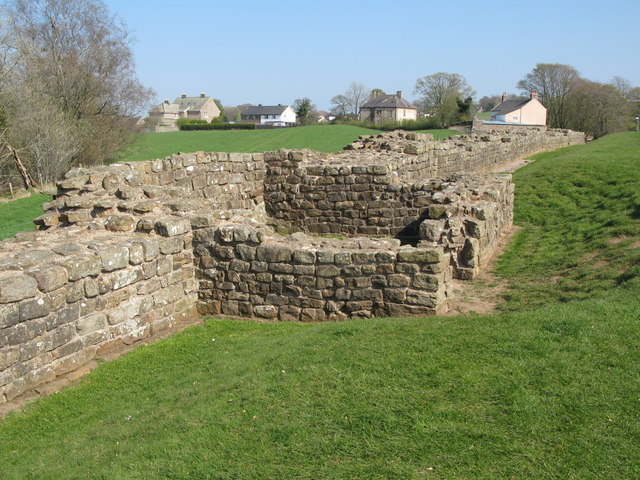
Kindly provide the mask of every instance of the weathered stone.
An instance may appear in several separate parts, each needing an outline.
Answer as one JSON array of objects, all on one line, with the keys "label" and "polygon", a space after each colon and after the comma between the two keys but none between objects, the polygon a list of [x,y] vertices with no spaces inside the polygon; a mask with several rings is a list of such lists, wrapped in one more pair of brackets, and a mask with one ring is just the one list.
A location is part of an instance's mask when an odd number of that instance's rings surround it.
[{"label": "weathered stone", "polygon": [[438,248],[439,249],[420,249],[402,250],[397,253],[397,258],[399,262],[426,263],[437,263],[443,260],[444,253],[442,249]]},{"label": "weathered stone", "polygon": [[95,255],[75,255],[66,257],[58,262],[67,272],[70,281],[75,281],[88,276],[98,275],[102,269],[102,263],[99,257]]},{"label": "weathered stone", "polygon": [[167,237],[172,237],[177,235],[181,235],[191,230],[191,224],[189,220],[183,219],[165,219],[155,222],[155,229],[158,234]]},{"label": "weathered stone", "polygon": [[58,265],[45,265],[29,269],[25,273],[35,279],[38,285],[38,288],[43,292],[49,292],[59,288],[66,284],[68,280],[68,275],[66,269]]},{"label": "weathered stone", "polygon": [[257,317],[264,318],[272,319],[277,317],[278,311],[276,307],[272,305],[257,305],[253,307],[253,312]]},{"label": "weathered stone", "polygon": [[276,262],[286,262],[291,261],[292,257],[293,251],[288,247],[277,245],[270,244],[268,245],[260,245],[257,249],[257,256],[258,260],[269,263]]},{"label": "weathered stone", "polygon": [[129,265],[129,249],[123,246],[121,247],[117,247],[95,248],[102,262],[102,271],[109,272],[125,268]]},{"label": "weathered stone", "polygon": [[136,220],[132,216],[128,215],[119,214],[115,214],[107,217],[105,224],[105,229],[115,232],[128,232],[133,230],[136,226]]},{"label": "weathered stone", "polygon": [[38,291],[38,282],[31,276],[16,272],[12,272],[4,274],[0,273],[0,304],[3,304],[15,302],[25,299],[34,297]]},{"label": "weathered stone", "polygon": [[51,301],[46,297],[40,297],[42,298],[32,299],[21,302],[19,307],[20,315],[20,321],[23,322],[31,319],[43,317],[47,315],[51,309]]},{"label": "weathered stone", "polygon": [[95,313],[90,315],[85,316],[79,319],[77,325],[77,329],[78,335],[83,336],[105,328],[106,328],[107,324],[107,318],[105,314],[101,313]]}]

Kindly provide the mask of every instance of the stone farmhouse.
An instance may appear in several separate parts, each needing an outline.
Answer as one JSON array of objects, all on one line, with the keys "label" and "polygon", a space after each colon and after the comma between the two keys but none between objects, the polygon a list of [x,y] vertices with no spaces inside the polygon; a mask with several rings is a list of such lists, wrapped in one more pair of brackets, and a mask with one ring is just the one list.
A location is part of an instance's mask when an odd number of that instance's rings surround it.
[{"label": "stone farmhouse", "polygon": [[402,91],[397,91],[397,93],[392,95],[382,95],[375,91],[372,99],[360,108],[360,121],[369,121],[377,125],[390,121],[417,120],[417,107],[403,98]]},{"label": "stone farmhouse", "polygon": [[509,100],[505,92],[502,96],[502,102],[491,110],[491,122],[497,122],[502,124],[534,126],[542,126],[546,125],[546,116],[547,110],[539,100],[537,91],[533,90],[528,100]]},{"label": "stone farmhouse", "polygon": [[297,115],[291,106],[285,106],[280,104],[275,106],[265,106],[261,104],[257,106],[251,106],[249,107],[241,113],[241,120],[244,121],[260,125],[264,125],[282,127],[295,125],[297,120]]},{"label": "stone farmhouse", "polygon": [[153,108],[149,113],[150,123],[155,126],[164,126],[174,130],[176,129],[175,122],[180,118],[204,120],[209,122],[214,118],[218,117],[221,113],[213,98],[201,93],[199,97],[190,97],[185,94],[183,94],[172,102],[167,99],[161,104]]}]

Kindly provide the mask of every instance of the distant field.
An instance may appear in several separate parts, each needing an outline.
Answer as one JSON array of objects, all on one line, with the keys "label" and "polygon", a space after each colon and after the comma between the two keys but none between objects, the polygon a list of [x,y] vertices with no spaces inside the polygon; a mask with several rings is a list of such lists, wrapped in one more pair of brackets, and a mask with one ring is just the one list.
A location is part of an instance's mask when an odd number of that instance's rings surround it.
[{"label": "distant field", "polygon": [[[143,134],[135,143],[120,155],[119,161],[135,161],[161,158],[179,152],[211,151],[230,152],[243,152],[250,153],[276,150],[281,148],[300,149],[304,148],[327,153],[337,152],[360,136],[374,134],[380,132],[349,125],[319,125],[314,126],[280,129],[246,131],[247,130],[225,131],[192,131]],[[451,135],[461,133],[454,130],[427,130],[437,139],[446,138]]]},{"label": "distant field", "polygon": [[160,158],[179,152],[211,151],[230,152],[242,152],[251,153],[276,150],[282,148],[300,149],[306,148],[322,152],[336,152],[362,135],[376,133],[376,131],[347,125],[321,125],[316,126],[263,130],[207,131],[185,131],[161,133],[145,133],[129,148],[121,154],[119,161],[136,161]]},{"label": "distant field", "polygon": [[0,240],[14,236],[17,232],[34,230],[34,225],[32,220],[43,213],[42,206],[43,203],[51,200],[51,196],[39,194],[34,195],[9,202],[4,203],[0,203]]}]

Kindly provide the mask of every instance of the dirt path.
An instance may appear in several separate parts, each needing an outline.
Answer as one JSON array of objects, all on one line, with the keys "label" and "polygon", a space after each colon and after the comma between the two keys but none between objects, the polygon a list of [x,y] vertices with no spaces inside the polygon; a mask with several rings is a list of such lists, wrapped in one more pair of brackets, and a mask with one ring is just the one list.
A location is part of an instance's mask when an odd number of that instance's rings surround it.
[{"label": "dirt path", "polygon": [[[478,277],[470,281],[453,279],[450,293],[451,303],[451,308],[446,315],[455,315],[472,313],[483,314],[494,313],[498,304],[503,301],[502,294],[508,287],[508,282],[504,279],[493,274],[497,259],[505,250],[519,229],[517,226],[512,226],[502,235],[491,258]],[[496,172],[511,173],[533,161],[527,158],[522,158],[496,168]]]}]

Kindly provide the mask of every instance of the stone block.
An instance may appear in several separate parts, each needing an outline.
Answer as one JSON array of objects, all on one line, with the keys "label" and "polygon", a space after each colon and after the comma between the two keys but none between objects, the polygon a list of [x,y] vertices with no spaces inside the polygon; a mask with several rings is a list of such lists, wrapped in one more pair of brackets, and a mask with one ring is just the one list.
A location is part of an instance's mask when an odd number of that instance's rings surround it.
[{"label": "stone block", "polygon": [[179,219],[169,218],[167,219],[163,219],[155,222],[155,231],[160,235],[167,237],[171,237],[184,234],[191,230],[191,224],[189,220],[185,219]]},{"label": "stone block", "polygon": [[278,310],[275,306],[271,305],[257,305],[253,307],[253,312],[255,316],[262,318],[273,319],[278,316]]},{"label": "stone block", "polygon": [[37,281],[38,287],[42,292],[49,292],[58,289],[67,283],[68,279],[67,271],[61,266],[57,265],[44,265],[44,266],[32,268],[26,271],[25,273],[33,277]]},{"label": "stone block", "polygon": [[96,331],[104,329],[108,324],[106,315],[102,313],[94,313],[80,318],[77,323],[77,329],[78,335],[82,336],[87,335]]},{"label": "stone block", "polygon": [[10,304],[0,305],[0,329],[2,329],[13,326],[19,322],[19,303],[12,303]]},{"label": "stone block", "polygon": [[290,262],[292,258],[293,250],[288,247],[280,245],[274,245],[272,244],[264,245],[265,244],[258,246],[256,251],[258,260],[265,262],[271,263],[280,262]]},{"label": "stone block", "polygon": [[130,267],[130,268],[123,270],[116,271],[113,276],[113,289],[118,290],[132,284],[136,283],[141,280],[142,280],[144,276],[141,267]]},{"label": "stone block", "polygon": [[38,291],[38,283],[34,277],[13,271],[5,274],[0,274],[0,304],[3,304],[17,302],[24,299],[35,297]]},{"label": "stone block", "polygon": [[21,322],[37,318],[45,317],[51,310],[51,303],[48,297],[42,297],[40,298],[27,300],[20,303],[19,308]]},{"label": "stone block", "polygon": [[136,226],[136,220],[132,216],[123,214],[115,214],[107,217],[105,224],[105,229],[115,232],[128,232],[133,231]]},{"label": "stone block", "polygon": [[100,259],[97,255],[72,255],[59,261],[59,265],[63,267],[67,272],[69,280],[74,282],[85,277],[98,275],[102,269],[102,263]]},{"label": "stone block", "polygon": [[398,262],[423,263],[437,263],[443,261],[444,256],[444,252],[442,248],[430,249],[413,248],[413,249],[402,250],[398,251],[397,256]]},{"label": "stone block", "polygon": [[129,249],[123,246],[121,247],[113,246],[115,247],[109,247],[95,248],[96,251],[102,262],[102,270],[105,272],[110,272],[116,270],[122,269],[128,266],[130,258]]}]

